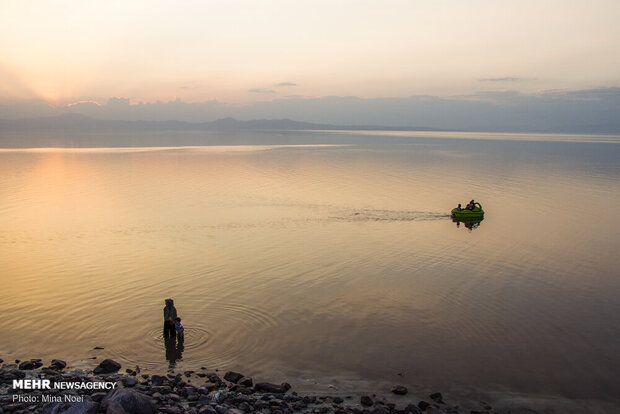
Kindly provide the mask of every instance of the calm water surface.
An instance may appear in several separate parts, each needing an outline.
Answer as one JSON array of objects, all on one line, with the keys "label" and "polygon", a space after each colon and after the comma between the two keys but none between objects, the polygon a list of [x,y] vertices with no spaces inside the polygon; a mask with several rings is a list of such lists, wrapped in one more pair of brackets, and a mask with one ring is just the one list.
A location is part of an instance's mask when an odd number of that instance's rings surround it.
[{"label": "calm water surface", "polygon": [[[111,357],[130,367],[159,370],[170,367],[161,334],[163,298],[173,297],[186,329],[186,342],[177,369],[234,369],[265,380],[288,380],[301,390],[331,383],[338,390],[369,383],[399,383],[423,390],[534,393],[615,401],[620,387],[620,224],[620,139],[609,136],[587,143],[588,137],[421,134],[315,133],[246,133],[235,142],[253,145],[150,148],[0,150],[0,355],[4,358],[61,358],[90,369],[97,363],[88,357]],[[487,211],[485,219],[471,230],[447,217],[451,208],[474,197]]]}]

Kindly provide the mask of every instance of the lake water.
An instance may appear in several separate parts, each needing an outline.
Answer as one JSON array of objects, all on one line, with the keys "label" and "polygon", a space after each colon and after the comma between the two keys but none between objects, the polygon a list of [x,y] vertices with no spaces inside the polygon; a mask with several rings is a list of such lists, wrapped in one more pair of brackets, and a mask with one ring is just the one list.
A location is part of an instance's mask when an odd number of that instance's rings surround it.
[{"label": "lake water", "polygon": [[[306,132],[246,132],[238,133],[163,135],[130,142],[194,146],[0,150],[0,358],[63,358],[75,366],[91,368],[98,364],[89,357],[111,357],[126,366],[164,372],[179,354],[165,351],[161,333],[164,298],[173,298],[186,330],[185,347],[174,369],[233,369],[266,381],[290,381],[298,391],[324,388],[334,392],[364,391],[401,383],[420,395],[436,389],[453,396],[479,392],[557,396],[617,403],[620,386],[620,138],[518,134]],[[450,209],[475,197],[487,213],[480,224],[454,223],[449,217]]]}]

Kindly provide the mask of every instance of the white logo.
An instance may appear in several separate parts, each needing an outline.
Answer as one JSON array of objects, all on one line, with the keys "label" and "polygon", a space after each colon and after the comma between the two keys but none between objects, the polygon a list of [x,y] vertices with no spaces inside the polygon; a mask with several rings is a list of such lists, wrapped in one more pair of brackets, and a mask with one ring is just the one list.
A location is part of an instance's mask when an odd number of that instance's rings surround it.
[{"label": "white logo", "polygon": [[51,384],[50,380],[44,379],[23,379],[19,380],[13,380],[13,389],[44,389],[48,390],[51,389]]}]

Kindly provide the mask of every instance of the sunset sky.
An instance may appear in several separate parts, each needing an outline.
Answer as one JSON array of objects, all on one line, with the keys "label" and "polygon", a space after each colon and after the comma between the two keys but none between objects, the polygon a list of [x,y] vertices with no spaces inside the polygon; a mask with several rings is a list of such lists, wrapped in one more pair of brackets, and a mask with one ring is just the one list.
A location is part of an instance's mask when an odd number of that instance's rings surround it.
[{"label": "sunset sky", "polygon": [[445,97],[472,94],[481,91],[517,91],[528,95],[553,89],[570,90],[620,86],[620,37],[618,29],[620,2],[616,0],[562,1],[470,1],[454,0],[432,1],[293,1],[287,0],[241,1],[4,1],[0,5],[0,99],[5,102],[43,100],[57,106],[82,101],[106,102],[110,97],[128,98],[132,103],[179,100],[187,102],[202,102],[215,100],[236,105],[292,97],[356,96],[365,99],[425,95]]}]

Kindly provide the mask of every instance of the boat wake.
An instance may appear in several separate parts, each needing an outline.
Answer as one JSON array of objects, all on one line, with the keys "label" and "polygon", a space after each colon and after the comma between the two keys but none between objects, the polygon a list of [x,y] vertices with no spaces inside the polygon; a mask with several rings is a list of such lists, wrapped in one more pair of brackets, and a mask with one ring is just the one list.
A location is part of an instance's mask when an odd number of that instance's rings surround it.
[{"label": "boat wake", "polygon": [[330,216],[330,219],[335,220],[353,222],[376,221],[384,222],[407,221],[428,221],[441,220],[450,218],[449,214],[437,212],[419,211],[393,210],[359,209],[361,210],[346,211],[339,214]]}]

